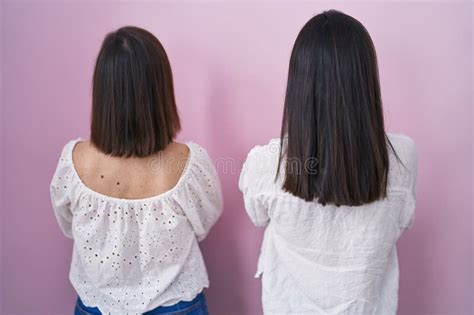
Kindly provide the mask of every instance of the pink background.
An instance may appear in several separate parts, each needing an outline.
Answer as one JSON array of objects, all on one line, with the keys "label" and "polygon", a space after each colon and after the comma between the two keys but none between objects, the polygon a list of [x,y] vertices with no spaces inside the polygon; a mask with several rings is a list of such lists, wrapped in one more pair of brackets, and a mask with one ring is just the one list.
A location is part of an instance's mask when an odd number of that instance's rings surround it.
[{"label": "pink background", "polygon": [[0,16],[2,33],[1,44],[1,175],[1,314],[71,314],[75,296],[67,277],[72,242],[63,237],[52,214],[48,186],[62,145],[71,138],[88,136],[91,76],[94,61],[105,33],[127,24],[144,27],[154,33],[163,43],[171,60],[175,78],[176,94],[183,125],[179,140],[193,140],[207,147],[212,157],[235,158],[238,169],[221,175],[225,197],[225,213],[202,246],[210,275],[211,287],[207,292],[211,313],[227,315],[261,314],[260,282],[253,278],[262,232],[251,225],[244,211],[242,199],[237,187],[238,172],[244,157],[251,147],[278,135],[290,51],[298,31],[312,15],[333,7],[352,15],[365,24],[372,36],[378,52],[385,111],[389,131],[406,133],[416,141],[420,155],[419,166],[417,218],[414,228],[403,236],[399,243],[401,274],[399,314],[471,314],[473,293],[472,142],[472,4],[468,2],[338,2],[334,3],[282,2],[183,2],[167,3],[72,2],[6,1],[1,5]]}]

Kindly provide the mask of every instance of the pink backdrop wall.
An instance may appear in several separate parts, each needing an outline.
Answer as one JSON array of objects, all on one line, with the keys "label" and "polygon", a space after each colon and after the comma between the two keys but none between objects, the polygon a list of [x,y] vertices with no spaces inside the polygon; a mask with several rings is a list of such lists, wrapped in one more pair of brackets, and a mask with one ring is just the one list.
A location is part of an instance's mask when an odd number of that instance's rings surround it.
[{"label": "pink backdrop wall", "polygon": [[[177,99],[184,128],[180,135],[181,140],[191,139],[207,147],[212,157],[227,157],[236,159],[238,167],[251,147],[278,135],[289,55],[294,40],[300,28],[312,15],[325,9],[336,8],[353,15],[366,25],[378,49],[385,112],[389,131],[407,133],[417,142],[420,157],[419,166],[417,218],[414,229],[405,234],[399,243],[401,278],[399,314],[471,314],[473,290],[472,147],[472,2],[357,2],[315,3],[302,2],[252,3],[190,2],[164,3],[74,2],[4,1],[0,8],[1,30],[1,149],[1,239],[1,314],[71,314],[75,294],[67,279],[72,243],[62,236],[53,216],[49,201],[48,186],[62,145],[71,138],[88,136],[91,75],[95,57],[105,33],[126,24],[141,26],[153,32],[162,41],[170,57],[174,73]],[[224,315],[261,314],[260,283],[253,278],[262,234],[247,219],[237,187],[238,170],[221,175],[225,196],[225,212],[209,237],[202,245],[211,278],[211,289],[207,291],[211,312]]]}]

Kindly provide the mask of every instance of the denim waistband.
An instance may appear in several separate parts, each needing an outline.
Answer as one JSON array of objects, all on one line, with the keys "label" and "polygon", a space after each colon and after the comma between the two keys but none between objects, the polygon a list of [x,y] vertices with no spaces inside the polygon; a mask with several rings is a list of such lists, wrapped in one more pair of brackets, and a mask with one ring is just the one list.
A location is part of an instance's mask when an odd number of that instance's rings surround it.
[{"label": "denim waistband", "polygon": [[[169,313],[186,310],[187,311],[191,311],[194,305],[197,309],[197,307],[201,306],[205,298],[203,293],[201,291],[194,299],[190,301],[181,301],[177,303],[170,306],[160,306],[152,310],[143,313],[143,315],[147,315],[164,314]],[[83,304],[82,300],[78,296],[77,301],[78,306],[80,307],[83,312],[88,312],[84,314],[98,315],[102,314],[97,307],[89,307]]]}]

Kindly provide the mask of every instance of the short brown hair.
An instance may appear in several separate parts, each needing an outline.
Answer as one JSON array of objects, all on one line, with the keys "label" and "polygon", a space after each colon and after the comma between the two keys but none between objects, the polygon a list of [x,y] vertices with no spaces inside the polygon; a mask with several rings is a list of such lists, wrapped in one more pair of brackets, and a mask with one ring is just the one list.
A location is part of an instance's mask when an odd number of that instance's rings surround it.
[{"label": "short brown hair", "polygon": [[180,123],[175,100],[171,67],[164,48],[156,37],[146,30],[136,27],[127,26],[108,34],[104,40],[96,62],[93,78],[93,89],[91,131],[91,141],[94,146],[105,153],[113,156],[136,157],[145,157],[164,149],[173,140],[180,129]]}]

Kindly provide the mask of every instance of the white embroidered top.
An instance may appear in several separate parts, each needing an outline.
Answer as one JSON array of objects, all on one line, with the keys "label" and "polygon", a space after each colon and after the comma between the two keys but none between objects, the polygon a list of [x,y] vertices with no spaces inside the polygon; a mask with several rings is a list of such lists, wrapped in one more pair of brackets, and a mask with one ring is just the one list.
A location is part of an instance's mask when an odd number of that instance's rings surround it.
[{"label": "white embroidered top", "polygon": [[387,198],[358,207],[323,205],[316,202],[307,202],[282,190],[283,175],[274,183],[278,162],[280,140],[272,140],[269,144],[252,148],[241,171],[239,186],[244,195],[245,207],[254,225],[266,228],[258,265],[257,277],[262,275],[262,301],[265,314],[381,314],[385,315],[396,314],[398,299],[399,270],[395,243],[403,232],[413,224],[415,210],[415,186],[417,170],[417,157],[414,142],[406,136],[389,134],[389,138],[405,167],[400,164],[390,150]]},{"label": "white embroidered top", "polygon": [[178,182],[174,188],[158,196],[142,199],[120,199],[103,195],[88,188],[81,180],[73,165],[72,152],[78,140],[71,141],[64,147],[50,187],[52,203],[56,217],[62,230],[67,237],[74,239],[73,253],[69,277],[72,284],[86,306],[98,306],[102,313],[123,314],[139,314],[163,305],[170,305],[182,300],[187,301],[191,300],[209,284],[206,268],[197,242],[204,239],[222,211],[222,196],[219,180],[213,164],[206,151],[198,145],[192,142],[186,143],[190,151],[188,161]]}]

